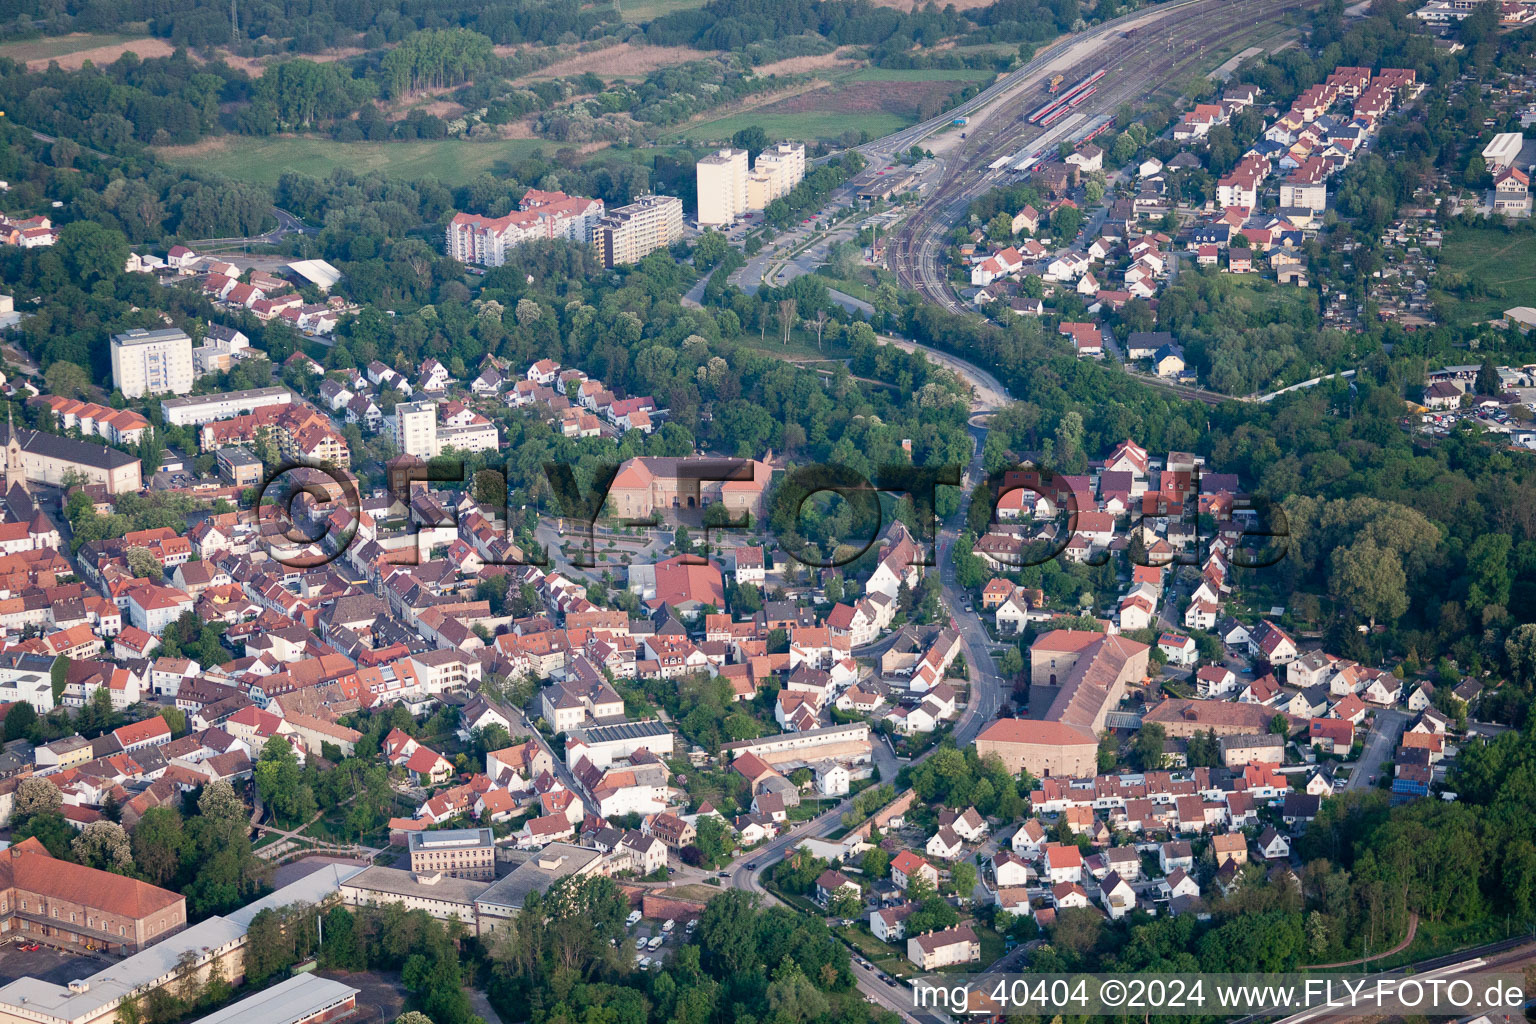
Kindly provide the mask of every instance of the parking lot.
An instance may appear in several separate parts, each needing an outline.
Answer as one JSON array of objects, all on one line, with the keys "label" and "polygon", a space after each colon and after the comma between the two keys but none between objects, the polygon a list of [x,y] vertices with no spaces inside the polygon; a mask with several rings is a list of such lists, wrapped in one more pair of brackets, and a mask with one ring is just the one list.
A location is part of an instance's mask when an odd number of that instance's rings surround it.
[{"label": "parking lot", "polygon": [[[670,957],[677,946],[686,942],[691,935],[684,924],[678,924],[669,932],[665,931],[663,921],[643,919],[629,930],[634,937],[636,942],[636,963],[643,970],[648,969],[651,964],[658,964]],[[663,941],[654,949],[650,948],[650,941],[659,935]]]},{"label": "parking lot", "polygon": [[46,947],[28,952],[11,942],[0,945],[0,984],[7,984],[21,977],[34,977],[45,981],[62,984],[94,974],[110,962],[82,954],[70,954]]}]

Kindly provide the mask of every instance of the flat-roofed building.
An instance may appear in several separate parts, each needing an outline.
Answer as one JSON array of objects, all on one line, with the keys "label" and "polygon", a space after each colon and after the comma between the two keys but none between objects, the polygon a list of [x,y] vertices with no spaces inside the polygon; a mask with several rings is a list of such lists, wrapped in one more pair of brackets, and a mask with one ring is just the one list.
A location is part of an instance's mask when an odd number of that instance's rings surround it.
[{"label": "flat-roofed building", "polygon": [[235,486],[242,487],[254,486],[260,483],[263,472],[263,462],[247,449],[237,446],[218,448],[215,453],[217,466],[220,476]]},{"label": "flat-roofed building", "polygon": [[110,354],[114,385],[127,398],[137,398],[149,394],[175,393],[183,395],[193,390],[194,372],[191,339],[183,330],[172,328],[149,331],[137,328],[110,337]]},{"label": "flat-roofed building", "polygon": [[238,391],[161,400],[163,421],[176,426],[195,426],[250,413],[259,408],[292,404],[297,400],[292,391],[282,385]]},{"label": "flat-roofed building", "polygon": [[362,907],[383,907],[398,903],[408,910],[421,910],[437,920],[457,920],[472,928],[475,924],[474,900],[491,884],[484,880],[458,878],[442,874],[423,875],[407,870],[379,866],[367,868],[347,879],[340,889],[346,905]]},{"label": "flat-roofed building", "polygon": [[420,875],[443,874],[465,879],[488,880],[495,878],[495,852],[493,831],[488,828],[436,830],[413,833],[409,835],[409,851],[411,871]]},{"label": "flat-roofed building", "polygon": [[741,149],[724,148],[699,159],[696,164],[698,207],[698,221],[701,227],[727,226],[748,210],[748,151]]},{"label": "flat-roofed building", "polygon": [[647,195],[637,198],[635,202],[612,211],[593,226],[591,240],[606,268],[635,263],[654,250],[667,247],[683,237],[683,209],[681,199],[671,196]]},{"label": "flat-roofed building", "polygon": [[194,1024],[322,1024],[350,1016],[355,1012],[359,989],[307,972],[288,979],[197,1020]]},{"label": "flat-roofed building", "polygon": [[570,844],[557,842],[548,844],[480,894],[475,901],[478,935],[486,935],[521,911],[529,894],[533,892],[544,892],[563,878],[604,873],[605,858],[598,850]]}]

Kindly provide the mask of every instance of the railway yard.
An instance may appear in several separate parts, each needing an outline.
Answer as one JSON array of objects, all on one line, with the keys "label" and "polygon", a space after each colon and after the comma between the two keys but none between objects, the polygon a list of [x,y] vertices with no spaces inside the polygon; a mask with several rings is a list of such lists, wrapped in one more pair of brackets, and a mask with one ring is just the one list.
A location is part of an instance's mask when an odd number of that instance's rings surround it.
[{"label": "railway yard", "polygon": [[[1023,68],[995,84],[966,105],[867,147],[876,152],[900,152],[957,115],[970,117],[968,135],[945,156],[934,186],[925,194],[921,206],[893,235],[888,261],[901,283],[953,312],[963,308],[947,282],[939,261],[946,235],[972,200],[1003,183],[1064,140],[1077,140],[1109,125],[1108,118],[1119,105],[1147,98],[1208,49],[1214,50],[1239,30],[1278,24],[1291,13],[1307,9],[1315,0],[1188,0],[1123,18],[1045,50]],[[1048,91],[1050,79],[1059,73],[1075,85],[1053,96]],[[1192,387],[1184,397],[1215,403],[1221,399]]]}]

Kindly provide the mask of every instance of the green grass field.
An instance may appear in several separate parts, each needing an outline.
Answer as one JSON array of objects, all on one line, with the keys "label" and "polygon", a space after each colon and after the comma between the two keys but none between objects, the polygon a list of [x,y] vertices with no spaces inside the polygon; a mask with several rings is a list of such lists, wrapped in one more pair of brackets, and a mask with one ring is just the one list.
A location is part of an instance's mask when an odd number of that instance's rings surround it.
[{"label": "green grass field", "polygon": [[327,139],[301,137],[255,138],[231,135],[223,138],[212,148],[201,146],[162,149],[157,152],[168,163],[200,169],[235,179],[270,185],[288,170],[322,178],[338,167],[361,173],[378,171],[405,181],[433,177],[450,186],[468,183],[482,172],[494,172],[498,166],[520,160],[539,148],[553,148],[545,140],[511,140],[495,142],[427,141],[390,143],[340,143]]},{"label": "green grass field", "polygon": [[1438,269],[1448,277],[1459,275],[1469,281],[1482,283],[1485,295],[1463,295],[1432,290],[1432,296],[1447,321],[1453,324],[1468,324],[1500,317],[1505,309],[1519,305],[1536,305],[1536,233],[1525,231],[1506,232],[1498,228],[1475,228],[1455,227],[1445,233]]},{"label": "green grass field", "polygon": [[134,35],[111,33],[84,33],[13,42],[0,45],[0,56],[21,62],[50,59],[86,50],[128,42],[144,37]]},{"label": "green grass field", "polygon": [[676,11],[696,9],[703,6],[706,0],[633,0],[633,2],[621,2],[620,9],[625,20],[634,23],[643,23]]},{"label": "green grass field", "polygon": [[739,129],[760,125],[772,138],[807,139],[834,139],[852,127],[867,131],[870,138],[878,138],[909,126],[914,121],[896,114],[880,113],[848,113],[831,110],[818,110],[799,113],[768,114],[757,112],[748,112],[689,127],[682,135],[690,139],[728,139]]}]

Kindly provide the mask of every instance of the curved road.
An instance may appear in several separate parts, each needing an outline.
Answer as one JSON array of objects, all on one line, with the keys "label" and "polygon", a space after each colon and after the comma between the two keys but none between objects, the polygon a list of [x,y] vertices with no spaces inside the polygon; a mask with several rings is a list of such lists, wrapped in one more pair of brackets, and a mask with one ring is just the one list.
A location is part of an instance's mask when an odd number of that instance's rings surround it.
[{"label": "curved road", "polygon": [[[1005,701],[1004,682],[989,653],[991,645],[978,615],[964,610],[965,593],[955,584],[949,553],[966,516],[965,505],[940,528],[937,549],[944,599],[960,637],[970,675],[969,702],[952,732],[956,747],[970,745],[985,725],[994,718]],[[761,899],[778,902],[761,884],[761,874],[806,838],[824,838],[841,827],[843,814],[852,808],[852,800],[845,800],[816,818],[799,825],[757,849],[744,854],[727,866],[730,886],[759,894]],[[923,354],[961,376],[973,389],[972,412],[984,413],[996,410],[1008,401],[1007,392],[991,373],[963,359],[905,339],[883,336],[880,341]],[[941,1024],[948,1019],[929,1010],[916,1010],[908,984],[889,985],[880,971],[860,966],[855,960],[853,967],[860,989],[875,1003],[919,1024]],[[975,452],[966,473],[970,479],[979,479],[985,426],[971,426]],[[882,756],[883,738],[874,735],[875,759],[884,765],[896,763],[893,757]],[[919,764],[934,752],[932,748],[909,763]],[[894,775],[882,768],[882,780],[894,782]]]}]

